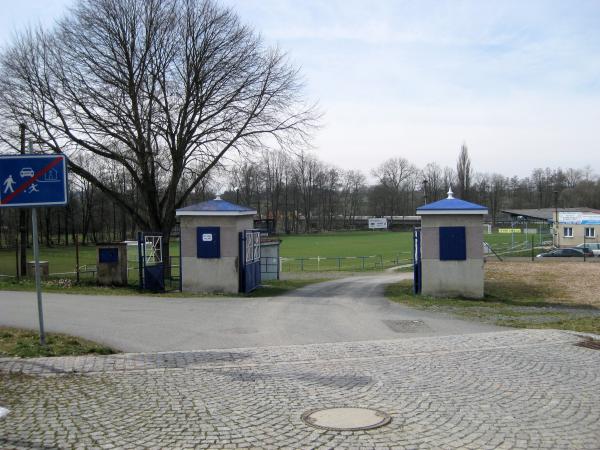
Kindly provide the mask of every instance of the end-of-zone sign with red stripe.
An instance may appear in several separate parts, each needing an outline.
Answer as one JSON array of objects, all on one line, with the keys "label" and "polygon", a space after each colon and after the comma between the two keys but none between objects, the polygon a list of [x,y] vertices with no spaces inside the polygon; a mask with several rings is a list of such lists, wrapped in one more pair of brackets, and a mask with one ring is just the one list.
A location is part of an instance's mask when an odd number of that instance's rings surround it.
[{"label": "end-of-zone sign with red stripe", "polygon": [[67,204],[67,163],[65,155],[9,155],[0,157],[0,207],[23,207],[46,206],[59,206]]}]

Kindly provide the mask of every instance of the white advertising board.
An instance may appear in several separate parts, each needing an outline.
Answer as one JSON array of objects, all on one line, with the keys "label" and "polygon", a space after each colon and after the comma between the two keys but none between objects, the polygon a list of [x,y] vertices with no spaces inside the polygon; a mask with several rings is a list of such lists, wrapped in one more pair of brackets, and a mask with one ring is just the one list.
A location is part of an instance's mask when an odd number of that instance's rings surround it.
[{"label": "white advertising board", "polygon": [[584,225],[600,225],[600,214],[589,213],[575,212],[559,212],[559,223],[563,224]]},{"label": "white advertising board", "polygon": [[368,225],[369,229],[387,229],[388,226],[386,218],[369,218],[368,221]]}]

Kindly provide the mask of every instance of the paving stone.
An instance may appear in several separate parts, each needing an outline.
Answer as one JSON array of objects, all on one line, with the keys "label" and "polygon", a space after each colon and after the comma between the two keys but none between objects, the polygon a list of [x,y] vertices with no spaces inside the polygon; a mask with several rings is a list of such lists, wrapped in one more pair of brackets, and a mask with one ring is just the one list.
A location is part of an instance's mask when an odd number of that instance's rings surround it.
[{"label": "paving stone", "polygon": [[[0,359],[0,404],[12,412],[0,422],[0,449],[25,448],[399,448],[433,449],[554,448],[598,448],[600,429],[600,352],[572,345],[581,339],[574,333],[549,330],[522,330],[505,332],[397,340],[226,350],[29,359]],[[393,416],[390,425],[369,431],[341,432],[317,430],[300,421],[301,414],[310,409],[343,406],[369,407],[382,410]]]}]

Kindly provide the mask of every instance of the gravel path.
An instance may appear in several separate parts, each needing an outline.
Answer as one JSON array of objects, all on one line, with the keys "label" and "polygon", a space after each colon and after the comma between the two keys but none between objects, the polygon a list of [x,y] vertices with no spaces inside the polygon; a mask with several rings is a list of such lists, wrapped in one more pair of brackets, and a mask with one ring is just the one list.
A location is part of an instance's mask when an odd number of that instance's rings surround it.
[{"label": "gravel path", "polygon": [[[132,296],[88,296],[63,294],[44,294],[44,311],[47,330],[63,332],[83,337],[126,351],[169,351],[336,342],[472,333],[502,329],[492,325],[455,319],[447,315],[417,310],[388,301],[383,295],[385,285],[412,275],[404,273],[346,278],[308,286],[284,296],[269,298],[176,298]],[[34,329],[38,326],[35,293],[2,291],[0,295],[0,324]]]}]

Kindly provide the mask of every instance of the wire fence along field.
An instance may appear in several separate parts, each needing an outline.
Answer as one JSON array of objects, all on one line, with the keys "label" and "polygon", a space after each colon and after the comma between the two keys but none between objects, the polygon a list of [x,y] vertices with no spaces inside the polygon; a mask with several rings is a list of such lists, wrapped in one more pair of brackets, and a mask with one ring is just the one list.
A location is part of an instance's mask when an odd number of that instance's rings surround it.
[{"label": "wire fence along field", "polygon": [[545,251],[552,247],[553,243],[551,234],[543,234],[541,235],[535,235],[525,236],[513,241],[488,239],[488,236],[484,236],[484,253],[488,256],[509,257],[523,257],[534,256],[541,252]]},{"label": "wire fence along field", "polygon": [[359,256],[332,256],[324,257],[320,256],[310,257],[284,257],[280,258],[280,268],[281,272],[314,272],[337,271],[364,271],[383,270],[389,268],[401,266],[409,266],[412,264],[411,253],[406,254],[399,254],[394,258],[385,257],[381,255]]},{"label": "wire fence along field", "polygon": [[[83,283],[95,283],[97,271],[96,260],[97,246],[81,245],[79,249],[79,265],[77,265],[77,252],[75,246],[47,247],[42,247],[40,251],[40,264],[48,263],[48,280],[59,280],[64,279],[74,281],[78,279]],[[15,248],[0,249],[0,280],[8,281],[17,279],[17,257]],[[139,265],[137,243],[133,245],[128,245],[127,252],[128,270],[128,285],[137,286],[139,282]],[[170,246],[171,255],[169,259],[170,277],[166,278],[167,287],[176,287],[175,285],[180,273],[179,258],[179,242],[172,242]],[[31,248],[27,250],[27,260],[32,262]]]},{"label": "wire fence along field", "polygon": [[[268,272],[281,272],[378,271],[400,266],[409,266],[412,262],[412,232],[346,232],[312,235],[282,236],[281,259],[272,258],[261,262]],[[533,256],[552,247],[552,235],[548,233],[524,233],[511,235],[506,233],[486,234],[484,251],[488,258],[523,257]],[[41,260],[48,261],[50,279],[66,278],[75,281],[77,277],[76,251],[74,246],[66,247],[41,247]],[[82,282],[95,283],[96,275],[96,247],[91,245],[79,246],[79,278]],[[16,279],[16,248],[0,249],[0,281]],[[130,285],[137,285],[139,276],[137,246],[132,245],[128,247],[128,277]],[[180,275],[179,258],[179,242],[172,240],[170,244],[171,271],[174,279]],[[28,249],[28,260],[32,260],[31,249]]]}]

